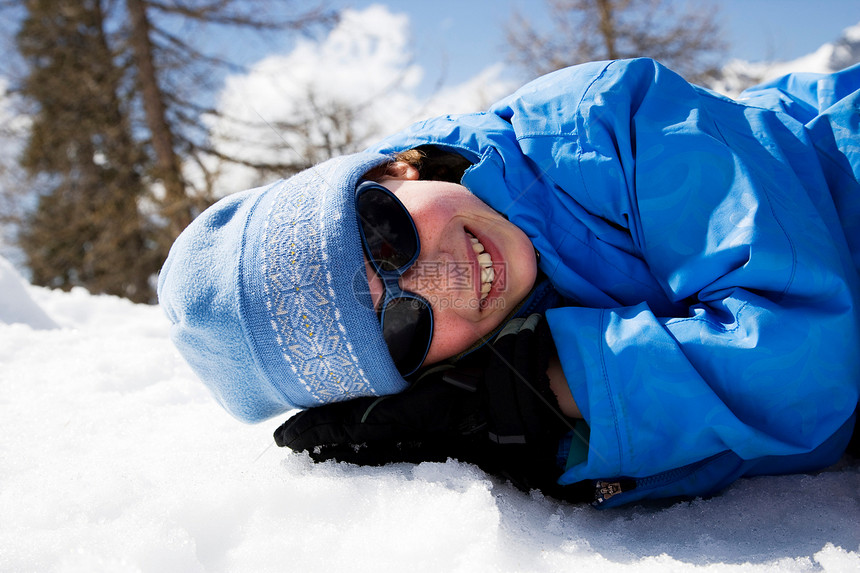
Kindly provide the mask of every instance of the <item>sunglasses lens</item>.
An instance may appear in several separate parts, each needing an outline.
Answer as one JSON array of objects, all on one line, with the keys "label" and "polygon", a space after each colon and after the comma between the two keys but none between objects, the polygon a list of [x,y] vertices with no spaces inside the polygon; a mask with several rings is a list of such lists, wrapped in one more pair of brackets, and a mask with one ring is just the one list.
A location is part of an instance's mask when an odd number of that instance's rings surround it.
[{"label": "sunglasses lens", "polygon": [[417,233],[409,213],[393,195],[377,187],[370,187],[358,194],[357,203],[358,213],[369,255],[383,271],[393,271],[409,264],[416,254],[418,249]]},{"label": "sunglasses lens", "polygon": [[416,260],[420,248],[417,231],[409,212],[390,191],[371,181],[359,184],[356,193],[356,206],[368,258],[372,259],[379,275],[384,278],[387,302],[380,316],[384,339],[400,375],[408,376],[417,370],[423,362],[429,348],[433,333],[432,310],[426,301],[399,289],[396,279]]},{"label": "sunglasses lens", "polygon": [[395,364],[402,375],[407,376],[416,370],[422,363],[425,357],[432,338],[432,313],[426,302],[413,298],[399,298],[390,302],[384,310],[382,318],[383,335]]}]

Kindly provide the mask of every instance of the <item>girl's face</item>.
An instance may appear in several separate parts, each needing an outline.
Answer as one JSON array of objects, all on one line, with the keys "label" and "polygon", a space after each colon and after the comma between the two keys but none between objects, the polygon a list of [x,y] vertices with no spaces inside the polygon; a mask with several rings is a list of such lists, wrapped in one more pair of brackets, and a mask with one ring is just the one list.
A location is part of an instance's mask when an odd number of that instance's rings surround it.
[{"label": "girl's face", "polygon": [[[529,292],[534,284],[537,272],[535,253],[530,240],[521,230],[459,184],[418,180],[418,172],[410,166],[397,163],[378,182],[393,192],[409,211],[417,228],[420,241],[419,258],[400,279],[401,288],[419,294],[429,301],[433,309],[434,333],[425,364],[434,363],[466,350],[481,338],[491,333]],[[370,293],[376,307],[383,297],[381,281],[367,263]]]}]

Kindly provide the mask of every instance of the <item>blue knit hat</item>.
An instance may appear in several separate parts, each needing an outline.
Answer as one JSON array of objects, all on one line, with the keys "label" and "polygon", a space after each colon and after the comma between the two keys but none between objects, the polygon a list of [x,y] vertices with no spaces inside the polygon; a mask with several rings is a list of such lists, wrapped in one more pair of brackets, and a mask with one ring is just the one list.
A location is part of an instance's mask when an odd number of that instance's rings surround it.
[{"label": "blue knit hat", "polygon": [[158,298],[172,324],[171,337],[177,348],[225,409],[244,422],[257,422],[294,408],[305,408],[361,396],[397,393],[406,387],[387,350],[369,294],[354,202],[355,184],[370,169],[390,159],[385,155],[362,153],[329,160],[286,180],[226,197],[197,217],[174,243],[159,277]]}]

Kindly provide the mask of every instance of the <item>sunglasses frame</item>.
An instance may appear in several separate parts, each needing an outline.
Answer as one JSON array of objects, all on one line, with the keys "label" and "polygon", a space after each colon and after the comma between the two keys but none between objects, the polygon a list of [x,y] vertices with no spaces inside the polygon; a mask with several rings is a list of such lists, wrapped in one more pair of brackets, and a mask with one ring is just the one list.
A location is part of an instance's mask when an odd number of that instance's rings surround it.
[{"label": "sunglasses frame", "polygon": [[[420,239],[413,219],[408,210],[394,193],[378,183],[364,180],[357,185],[355,195],[355,208],[363,252],[383,284],[383,299],[377,311],[384,338],[386,313],[391,302],[408,301],[414,305],[417,300],[428,312],[430,334],[426,346],[417,364],[406,372],[400,371],[401,375],[406,377],[416,372],[423,364],[431,345],[434,333],[434,320],[432,306],[425,298],[416,293],[402,289],[399,284],[399,279],[417,260],[421,250]],[[415,252],[407,262],[395,269],[391,270],[382,269],[370,252],[370,248],[365,232],[359,205],[361,195],[371,190],[381,191],[392,199],[406,217],[414,234],[416,247]]]}]

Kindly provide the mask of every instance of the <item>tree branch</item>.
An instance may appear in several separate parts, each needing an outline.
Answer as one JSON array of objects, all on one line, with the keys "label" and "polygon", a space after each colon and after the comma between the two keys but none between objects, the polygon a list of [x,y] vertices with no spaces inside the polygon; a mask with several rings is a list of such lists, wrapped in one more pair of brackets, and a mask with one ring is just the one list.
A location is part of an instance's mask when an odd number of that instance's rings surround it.
[{"label": "tree branch", "polygon": [[262,30],[281,30],[304,31],[310,26],[318,24],[329,25],[336,21],[336,13],[321,6],[314,7],[297,16],[281,19],[254,15],[254,11],[240,12],[229,10],[236,4],[230,0],[216,0],[206,4],[192,6],[178,1],[168,5],[156,0],[145,0],[147,5],[153,9],[162,13],[179,16],[207,24],[214,24]]}]

